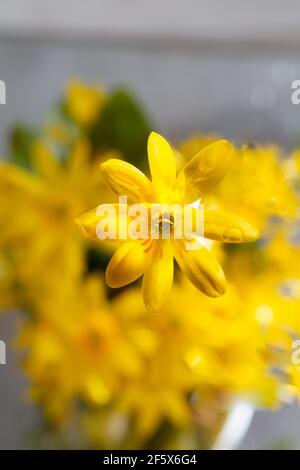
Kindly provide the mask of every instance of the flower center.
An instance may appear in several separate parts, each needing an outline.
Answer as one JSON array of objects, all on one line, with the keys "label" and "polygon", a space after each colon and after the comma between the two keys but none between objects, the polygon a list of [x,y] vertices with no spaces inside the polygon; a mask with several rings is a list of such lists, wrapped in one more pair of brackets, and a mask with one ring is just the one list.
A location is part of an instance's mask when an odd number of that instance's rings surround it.
[{"label": "flower center", "polygon": [[[152,225],[159,235],[159,238],[170,238],[173,232],[174,220],[174,216],[169,212],[164,212],[157,215],[152,222],[153,225]],[[151,225],[149,225],[149,229],[151,229]]]}]

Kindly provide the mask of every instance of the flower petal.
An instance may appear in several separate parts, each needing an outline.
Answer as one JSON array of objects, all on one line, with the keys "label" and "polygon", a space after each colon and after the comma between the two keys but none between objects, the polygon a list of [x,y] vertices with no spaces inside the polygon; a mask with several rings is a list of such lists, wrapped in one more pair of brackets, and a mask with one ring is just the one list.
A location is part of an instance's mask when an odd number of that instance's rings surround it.
[{"label": "flower petal", "polygon": [[101,216],[97,215],[97,208],[95,208],[90,210],[83,213],[77,217],[76,216],[75,221],[82,231],[86,238],[90,239],[91,240],[98,240],[97,232],[97,228],[98,224],[101,220]]},{"label": "flower petal", "polygon": [[[104,204],[98,206],[95,208],[85,212],[77,217],[75,221],[81,229],[84,234],[88,239],[97,241],[102,240],[99,236],[100,228],[98,224],[102,222],[101,230],[107,231],[109,225],[112,231],[115,230],[115,237],[107,238],[108,241],[114,241],[127,240],[129,237],[128,233],[131,219],[127,216],[127,205],[115,204]],[[105,207],[109,208],[106,212]]]},{"label": "flower petal", "polygon": [[205,294],[211,297],[217,297],[224,294],[226,289],[226,282],[224,273],[221,267],[213,255],[203,246],[197,247],[200,249],[194,250],[187,250],[183,240],[177,240],[175,243],[175,257],[178,264],[184,273],[193,284],[201,291]]},{"label": "flower petal", "polygon": [[109,263],[106,270],[106,281],[109,286],[113,288],[118,288],[129,284],[142,276],[148,267],[151,260],[150,256],[144,249],[143,243],[136,241],[128,241],[123,244],[116,250]]},{"label": "flower petal", "polygon": [[32,146],[31,162],[34,168],[36,174],[49,183],[52,184],[60,185],[64,175],[63,167],[56,157],[48,147],[47,145],[42,142],[38,141]]},{"label": "flower petal", "polygon": [[138,202],[147,201],[149,202],[153,200],[153,188],[151,183],[145,175],[136,167],[124,161],[116,159],[111,159],[99,165],[105,182],[109,189],[118,196],[127,196],[130,203],[131,202]]},{"label": "flower petal", "polygon": [[16,197],[16,193],[21,199],[25,197],[35,197],[39,195],[41,196],[45,194],[45,188],[43,183],[38,177],[33,175],[20,167],[10,163],[4,162],[0,162],[0,185],[1,199],[4,195],[10,198]]},{"label": "flower petal", "polygon": [[234,148],[227,140],[219,140],[202,150],[188,162],[178,176],[176,186],[179,191],[185,195],[184,198],[186,202],[192,202],[201,197],[212,188],[218,184],[224,177],[227,172],[234,153]]},{"label": "flower petal", "polygon": [[148,310],[153,311],[159,311],[165,302],[170,292],[173,281],[174,268],[173,253],[173,248],[170,241],[166,240],[158,244],[160,249],[157,252],[152,263],[145,273],[143,281],[143,296],[145,304]]},{"label": "flower petal", "polygon": [[152,182],[155,188],[157,201],[161,201],[166,202],[169,194],[176,180],[176,163],[174,154],[168,142],[160,135],[154,132],[152,132],[149,137],[148,142],[148,159],[152,178]]},{"label": "flower petal", "polygon": [[245,219],[234,214],[217,210],[206,210],[204,213],[204,236],[210,239],[220,241],[227,243],[234,243],[253,242],[259,238],[259,231],[246,220]]}]

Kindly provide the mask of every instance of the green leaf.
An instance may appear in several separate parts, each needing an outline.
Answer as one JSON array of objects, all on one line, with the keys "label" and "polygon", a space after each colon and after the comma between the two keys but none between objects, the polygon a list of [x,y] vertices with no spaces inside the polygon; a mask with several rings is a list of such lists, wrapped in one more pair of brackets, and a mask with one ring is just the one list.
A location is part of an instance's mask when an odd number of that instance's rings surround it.
[{"label": "green leaf", "polygon": [[24,124],[18,124],[10,131],[9,142],[9,153],[11,161],[16,164],[28,170],[31,170],[31,149],[36,137],[36,132]]},{"label": "green leaf", "polygon": [[142,108],[134,96],[125,89],[118,88],[110,95],[92,132],[92,141],[97,150],[116,150],[120,152],[125,160],[142,168],[145,166],[147,154],[147,140],[151,129],[150,124]]}]

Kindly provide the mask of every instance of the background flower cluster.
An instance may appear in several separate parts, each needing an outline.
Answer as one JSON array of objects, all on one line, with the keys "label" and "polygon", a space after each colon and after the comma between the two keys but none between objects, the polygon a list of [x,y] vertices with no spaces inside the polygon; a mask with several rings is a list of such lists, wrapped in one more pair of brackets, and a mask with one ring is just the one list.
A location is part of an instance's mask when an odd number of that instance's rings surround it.
[{"label": "background flower cluster", "polygon": [[[39,130],[22,125],[15,126],[11,133],[7,158],[0,166],[0,306],[3,311],[18,308],[22,313],[22,320],[16,340],[30,384],[29,395],[41,408],[40,446],[44,435],[51,436],[54,447],[132,448],[209,447],[233,402],[240,397],[259,406],[276,407],[300,393],[300,368],[291,361],[293,342],[300,334],[300,237],[299,224],[300,150],[287,153],[275,145],[260,146],[247,142],[237,150],[230,172],[216,189],[204,196],[204,206],[238,213],[260,229],[262,236],[258,242],[241,245],[227,245],[212,241],[210,247],[224,268],[228,284],[226,294],[217,299],[211,299],[196,290],[177,270],[171,296],[161,311],[153,313],[145,310],[138,283],[127,288],[112,290],[105,286],[104,272],[111,254],[111,245],[85,240],[74,221],[79,214],[101,202],[114,202],[100,177],[99,164],[111,158],[124,159],[147,172],[146,145],[152,124],[132,94],[123,89],[104,91],[102,87],[74,80],[68,84],[64,95]],[[171,142],[181,167],[205,146],[221,137],[199,133],[182,142]]]}]

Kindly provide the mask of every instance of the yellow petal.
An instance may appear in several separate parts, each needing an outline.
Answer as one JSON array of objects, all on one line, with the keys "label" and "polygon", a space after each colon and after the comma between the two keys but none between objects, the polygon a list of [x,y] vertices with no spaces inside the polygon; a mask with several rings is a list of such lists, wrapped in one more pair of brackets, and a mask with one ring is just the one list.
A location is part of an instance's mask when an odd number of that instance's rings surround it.
[{"label": "yellow petal", "polygon": [[172,422],[178,427],[186,425],[190,422],[190,415],[191,411],[187,401],[178,390],[165,390],[162,395],[161,399],[165,410],[166,415],[170,420]]},{"label": "yellow petal", "polygon": [[[108,224],[112,229],[115,229],[115,238],[109,238],[108,241],[123,241],[128,239],[129,228],[132,218],[127,216],[127,205],[115,204],[106,204],[97,206],[97,207],[85,212],[77,217],[75,221],[81,229],[83,233],[88,239],[96,241],[100,239],[97,233],[99,228],[99,223],[102,222],[102,225],[106,225],[106,232],[108,228]],[[108,206],[110,210],[114,209],[114,213],[107,212],[102,208],[99,212],[99,208],[105,207]],[[105,227],[101,227],[103,230]]]},{"label": "yellow petal", "polygon": [[97,215],[97,208],[95,208],[85,212],[77,217],[76,217],[75,221],[82,231],[83,233],[88,239],[93,240],[98,240],[97,231],[97,226],[98,224],[101,220],[101,216]]},{"label": "yellow petal", "polygon": [[152,184],[142,172],[134,166],[121,160],[115,159],[110,159],[100,165],[104,180],[109,189],[118,196],[127,196],[129,202],[138,202],[147,201],[149,202],[153,200],[153,195]]},{"label": "yellow petal", "polygon": [[156,196],[157,201],[167,202],[168,196],[172,189],[176,179],[176,163],[174,154],[168,142],[160,135],[154,132],[152,132],[149,137],[148,142],[148,159],[152,178],[152,182],[155,188]]},{"label": "yellow petal", "polygon": [[66,96],[66,102],[67,108],[72,118],[80,124],[84,126],[89,125],[96,119],[105,102],[106,96],[104,91],[101,86],[92,86],[88,85],[78,80],[74,79],[68,84]]},{"label": "yellow petal", "polygon": [[159,249],[156,254],[151,265],[144,274],[143,285],[143,296],[145,304],[148,310],[153,311],[159,311],[165,302],[170,292],[172,286],[174,269],[173,254],[173,250],[170,241],[166,240],[158,244]]},{"label": "yellow petal", "polygon": [[47,145],[40,141],[33,146],[31,160],[36,173],[40,176],[45,180],[51,184],[60,184],[63,177],[63,168],[61,164],[50,150]]},{"label": "yellow petal", "polygon": [[147,405],[142,407],[142,412],[137,413],[136,423],[137,421],[137,431],[139,436],[143,439],[152,436],[157,429],[158,429],[161,422],[161,417],[157,404],[155,400],[151,401],[147,400]]},{"label": "yellow petal", "polygon": [[128,241],[118,248],[112,257],[106,269],[106,281],[109,286],[113,288],[118,288],[129,284],[137,279],[144,274],[151,260],[149,254],[145,252],[143,243],[136,241]]},{"label": "yellow petal", "polygon": [[201,197],[212,188],[218,184],[224,177],[227,172],[234,153],[234,148],[227,140],[219,140],[202,150],[188,162],[178,176],[176,186],[184,196],[186,202],[192,202]]},{"label": "yellow petal", "polygon": [[178,264],[184,273],[193,284],[202,292],[211,297],[217,297],[225,293],[226,287],[226,282],[224,273],[221,267],[215,258],[203,245],[197,250],[187,250],[184,240],[179,240],[175,242],[175,257]]},{"label": "yellow petal", "polygon": [[1,196],[5,194],[7,196],[11,197],[15,197],[19,193],[24,197],[25,195],[34,197],[45,192],[44,186],[41,180],[37,177],[17,166],[9,163],[4,162],[0,162],[0,190]]},{"label": "yellow petal", "polygon": [[68,163],[67,161],[68,169],[69,179],[72,179],[76,184],[76,182],[88,177],[87,175],[90,170],[91,162],[90,163],[91,151],[91,146],[87,139],[82,138],[76,141],[69,156]]},{"label": "yellow petal", "polygon": [[246,220],[234,214],[217,210],[206,210],[204,213],[204,236],[210,239],[220,241],[227,243],[234,243],[253,242],[259,238],[259,231]]}]

